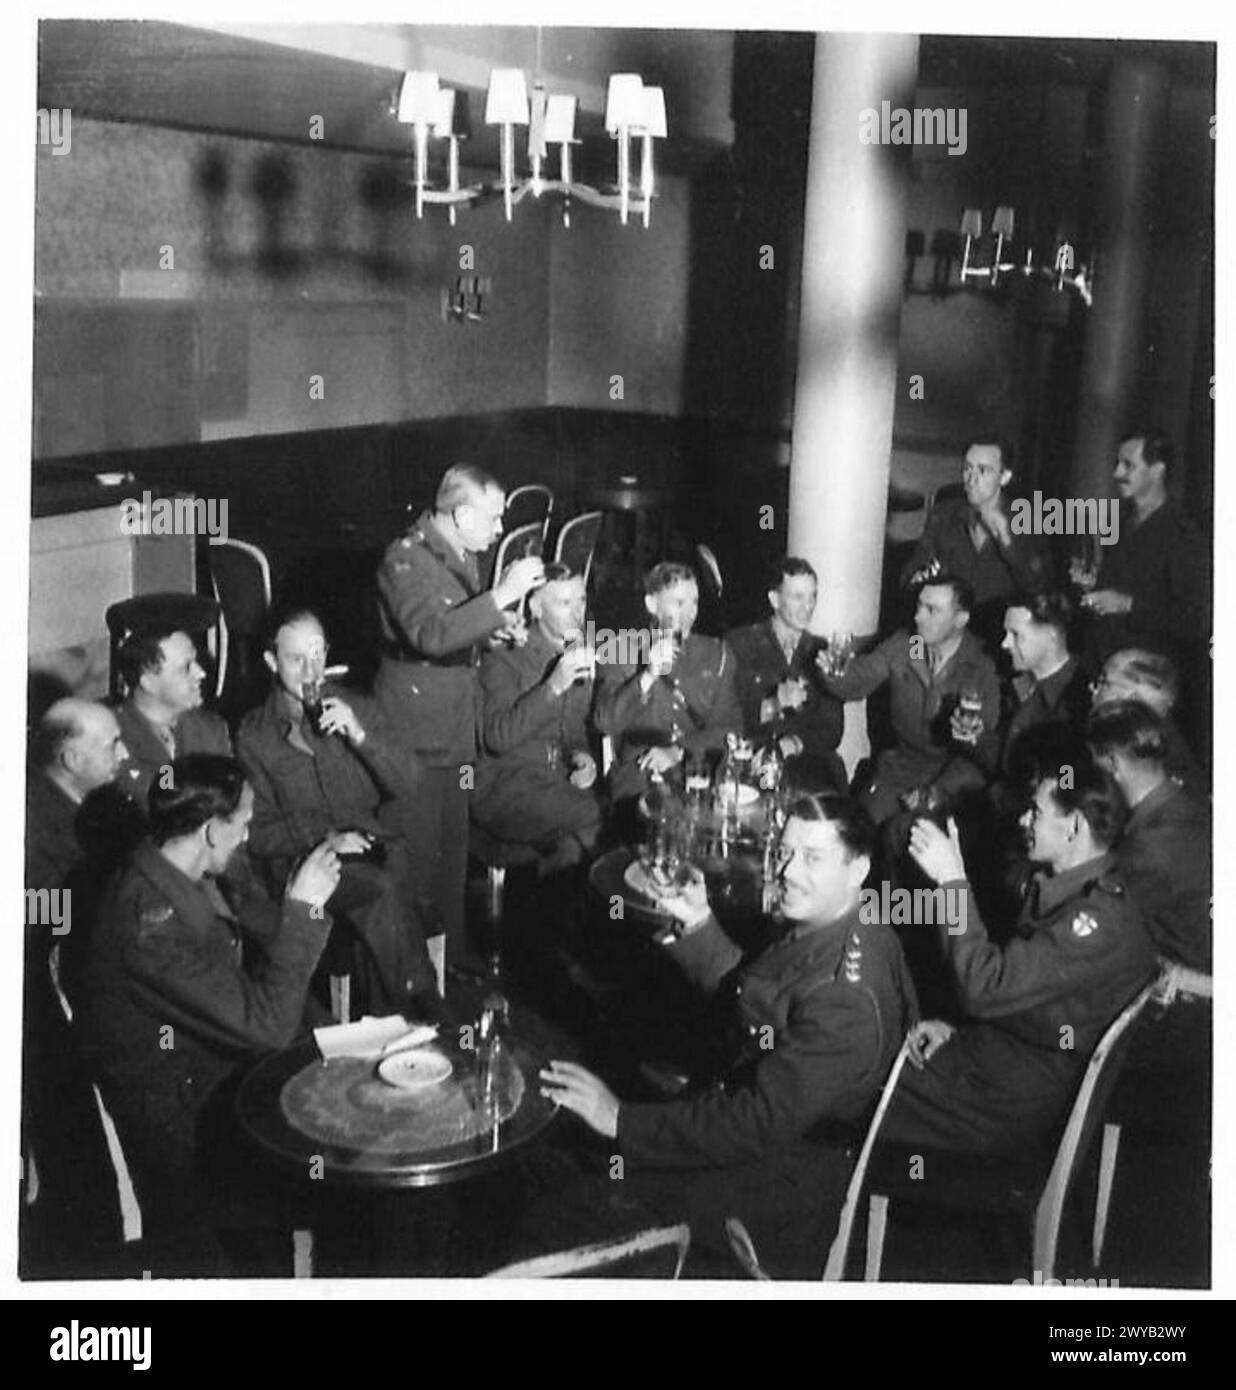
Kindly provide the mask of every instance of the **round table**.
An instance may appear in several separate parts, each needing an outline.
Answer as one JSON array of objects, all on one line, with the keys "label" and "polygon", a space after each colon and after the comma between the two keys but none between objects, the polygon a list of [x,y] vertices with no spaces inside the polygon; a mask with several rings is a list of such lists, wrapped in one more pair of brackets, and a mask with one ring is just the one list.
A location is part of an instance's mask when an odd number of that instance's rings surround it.
[{"label": "round table", "polygon": [[[239,1089],[236,1102],[237,1119],[244,1133],[261,1151],[284,1167],[308,1176],[318,1161],[326,1181],[370,1188],[426,1188],[459,1182],[495,1170],[547,1129],[557,1115],[557,1108],[541,1096],[537,1077],[546,1057],[514,1031],[504,1039],[524,1084],[516,1110],[492,1129],[465,1140],[435,1148],[388,1152],[377,1146],[326,1141],[295,1126],[283,1106],[285,1086],[312,1065],[320,1070],[357,1059],[342,1058],[324,1063],[311,1039],[264,1059],[246,1076]],[[442,1086],[456,1086],[475,1067],[475,1053],[459,1046],[459,1032],[442,1031],[436,1046],[452,1060],[453,1075]],[[308,1073],[305,1079],[312,1083],[320,1073]],[[377,1126],[383,1122],[371,1113],[368,1117]]]}]

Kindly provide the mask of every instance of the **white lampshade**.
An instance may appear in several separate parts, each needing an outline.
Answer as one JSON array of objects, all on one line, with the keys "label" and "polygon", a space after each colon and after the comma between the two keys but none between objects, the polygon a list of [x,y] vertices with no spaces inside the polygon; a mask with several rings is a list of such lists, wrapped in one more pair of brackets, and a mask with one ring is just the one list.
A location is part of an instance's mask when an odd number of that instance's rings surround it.
[{"label": "white lampshade", "polygon": [[577,98],[575,96],[552,94],[548,97],[545,120],[545,140],[547,145],[557,145],[574,142]]},{"label": "white lampshade", "polygon": [[437,101],[433,129],[433,133],[436,138],[445,138],[455,134],[455,115],[457,94],[455,90],[443,88],[437,94]]},{"label": "white lampshade", "polygon": [[964,209],[961,224],[961,231],[962,235],[976,238],[982,236],[982,215],[979,209]]},{"label": "white lampshade", "polygon": [[643,92],[644,115],[640,123],[641,133],[657,138],[665,138],[667,134],[666,111],[663,87],[644,87]]},{"label": "white lampshade", "polygon": [[992,219],[991,228],[993,235],[1001,236],[1007,239],[1013,239],[1015,218],[1013,207],[1006,205],[996,206]]},{"label": "white lampshade", "polygon": [[401,87],[396,117],[400,122],[418,124],[433,124],[437,117],[439,97],[438,76],[435,72],[412,71],[405,73]]},{"label": "white lampshade", "polygon": [[527,125],[529,121],[529,106],[525,78],[521,69],[495,69],[491,72],[487,96],[485,122],[492,125],[512,124]]},{"label": "white lampshade", "polygon": [[645,116],[644,90],[642,80],[638,74],[612,74],[609,80],[605,120],[606,129],[612,136],[622,127],[631,128],[642,126]]}]

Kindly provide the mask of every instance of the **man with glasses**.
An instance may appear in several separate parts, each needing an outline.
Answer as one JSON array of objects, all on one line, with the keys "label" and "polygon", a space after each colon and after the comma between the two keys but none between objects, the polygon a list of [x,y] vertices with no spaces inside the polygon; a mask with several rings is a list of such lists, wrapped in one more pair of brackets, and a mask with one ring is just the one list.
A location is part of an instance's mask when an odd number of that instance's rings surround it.
[{"label": "man with glasses", "polygon": [[739,1216],[771,1270],[786,1277],[819,1278],[849,1174],[843,1143],[864,1122],[918,1006],[894,932],[861,909],[861,892],[871,867],[875,831],[865,813],[848,798],[806,795],[791,804],[781,842],[778,882],[783,935],[755,959],[746,961],[711,913],[701,875],[659,902],[678,926],[667,934],[666,948],[692,985],[713,1002],[713,1068],[690,1093],[669,1101],[620,1101],[603,1080],[573,1062],[553,1061],[541,1074],[544,1094],[579,1116],[591,1129],[615,1142],[625,1181],[606,1180],[593,1209],[621,1204],[629,1218],[688,1219],[704,1244],[722,1248],[724,1217]]},{"label": "man with glasses", "polygon": [[433,903],[452,955],[467,958],[464,912],[468,833],[468,794],[473,785],[481,714],[477,669],[485,641],[516,625],[518,604],[543,580],[543,560],[534,556],[515,561],[490,589],[483,589],[476,558],[502,536],[505,495],[499,482],[479,468],[458,463],[445,471],[432,510],[425,511],[410,532],[389,546],[378,572],[379,609],[384,652],[374,691],[409,753],[410,775],[415,767],[416,794],[407,801],[406,829],[414,891]]},{"label": "man with glasses", "polygon": [[1048,585],[1051,575],[1050,555],[1041,537],[1013,532],[1006,490],[1014,478],[1011,447],[1000,436],[986,435],[974,439],[965,450],[962,470],[963,498],[945,500],[933,508],[924,531],[902,573],[902,586],[913,584],[914,577],[933,566],[968,583],[974,597],[973,631],[986,641],[999,642],[1002,612],[1010,597],[1019,592],[1033,592]]}]

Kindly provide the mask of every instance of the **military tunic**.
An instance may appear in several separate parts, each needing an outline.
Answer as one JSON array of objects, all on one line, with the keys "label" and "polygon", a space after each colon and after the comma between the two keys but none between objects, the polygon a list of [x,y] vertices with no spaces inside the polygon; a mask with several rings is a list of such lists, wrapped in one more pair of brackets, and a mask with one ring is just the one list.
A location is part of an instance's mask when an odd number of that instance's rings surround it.
[{"label": "military tunic", "polygon": [[[668,1103],[621,1104],[618,1116],[618,1146],[646,1201],[683,1208],[715,1236],[725,1215],[739,1215],[775,1265],[778,1251],[786,1271],[818,1278],[843,1193],[849,1165],[842,1146],[854,1138],[872,1107],[917,1006],[897,938],[887,926],[862,922],[857,909],[831,924],[800,924],[733,977],[738,1033],[744,1039],[717,1080],[705,1090]],[[737,949],[713,919],[672,947],[689,979],[703,990],[716,991],[740,959]]]},{"label": "military tunic", "polygon": [[117,776],[117,783],[130,793],[143,809],[147,808],[150,789],[174,757],[203,753],[232,756],[232,744],[227,725],[220,716],[202,709],[189,710],[182,714],[171,728],[175,751],[169,751],[153,725],[140,711],[131,697],[114,710],[128,755]]},{"label": "military tunic", "polygon": [[742,711],[738,700],[736,661],[728,645],[720,639],[692,633],[685,641],[670,676],[656,679],[645,696],[640,688],[641,667],[623,663],[602,666],[599,676],[596,709],[597,728],[615,739],[615,761],[610,773],[611,790],[616,801],[639,796],[649,785],[648,777],[636,764],[651,747],[670,746],[676,728],[683,747],[689,751],[717,751],[724,747],[726,732],[742,732]]},{"label": "military tunic", "polygon": [[571,758],[575,752],[591,752],[589,720],[594,688],[593,681],[575,683],[559,696],[550,689],[548,679],[561,653],[535,622],[523,647],[490,651],[481,665],[484,753],[478,767],[471,812],[474,821],[501,841],[548,847],[563,834],[574,833],[587,843],[594,840],[600,824],[600,806],[595,789],[584,790],[570,784]]},{"label": "military tunic", "polygon": [[920,1071],[906,1070],[885,1119],[881,1140],[938,1149],[976,1153],[1004,1152],[1045,1138],[1063,1117],[1090,1056],[1107,1026],[1156,971],[1155,956],[1140,914],[1117,874],[1115,856],[1108,853],[1064,873],[1034,880],[1015,936],[1002,948],[991,942],[964,880],[942,885],[946,892],[966,893],[964,931],[950,936],[947,923],[938,928],[968,1021]]},{"label": "military tunic", "polygon": [[330,930],[330,915],[314,919],[309,904],[284,900],[280,928],[266,949],[266,970],[257,978],[242,965],[239,926],[221,895],[207,879],[195,884],[148,842],[137,847],[130,867],[103,903],[86,973],[80,1022],[84,1045],[118,1128],[149,1232],[157,1237],[201,1216],[202,1192],[198,1185],[199,1125],[205,1107],[218,1088],[260,1053],[288,1045],[300,1029],[309,981]]},{"label": "military tunic", "polygon": [[505,627],[509,621],[490,590],[482,590],[474,558],[462,558],[439,532],[431,512],[425,512],[412,530],[389,547],[378,570],[379,612],[385,649],[374,690],[391,724],[408,751],[408,764],[423,764],[416,776],[416,795],[407,800],[406,832],[414,892],[433,902],[449,940],[462,945],[468,834],[468,782],[462,769],[476,764],[480,707],[477,669],[484,640]]}]

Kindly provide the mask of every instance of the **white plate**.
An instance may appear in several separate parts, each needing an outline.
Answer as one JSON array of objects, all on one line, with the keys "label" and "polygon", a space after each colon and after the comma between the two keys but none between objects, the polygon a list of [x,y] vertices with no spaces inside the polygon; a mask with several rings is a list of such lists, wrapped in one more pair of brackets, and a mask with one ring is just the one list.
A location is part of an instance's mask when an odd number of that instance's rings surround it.
[{"label": "white plate", "polygon": [[378,1075],[388,1084],[407,1090],[420,1090],[439,1084],[452,1074],[452,1066],[450,1060],[438,1051],[423,1048],[403,1051],[383,1059],[378,1065]]},{"label": "white plate", "polygon": [[[748,784],[740,784],[738,788],[738,805],[743,806],[748,805],[757,800],[760,794],[758,789]],[[733,796],[728,789],[721,789],[720,794],[721,799],[728,801],[733,801]]]}]

